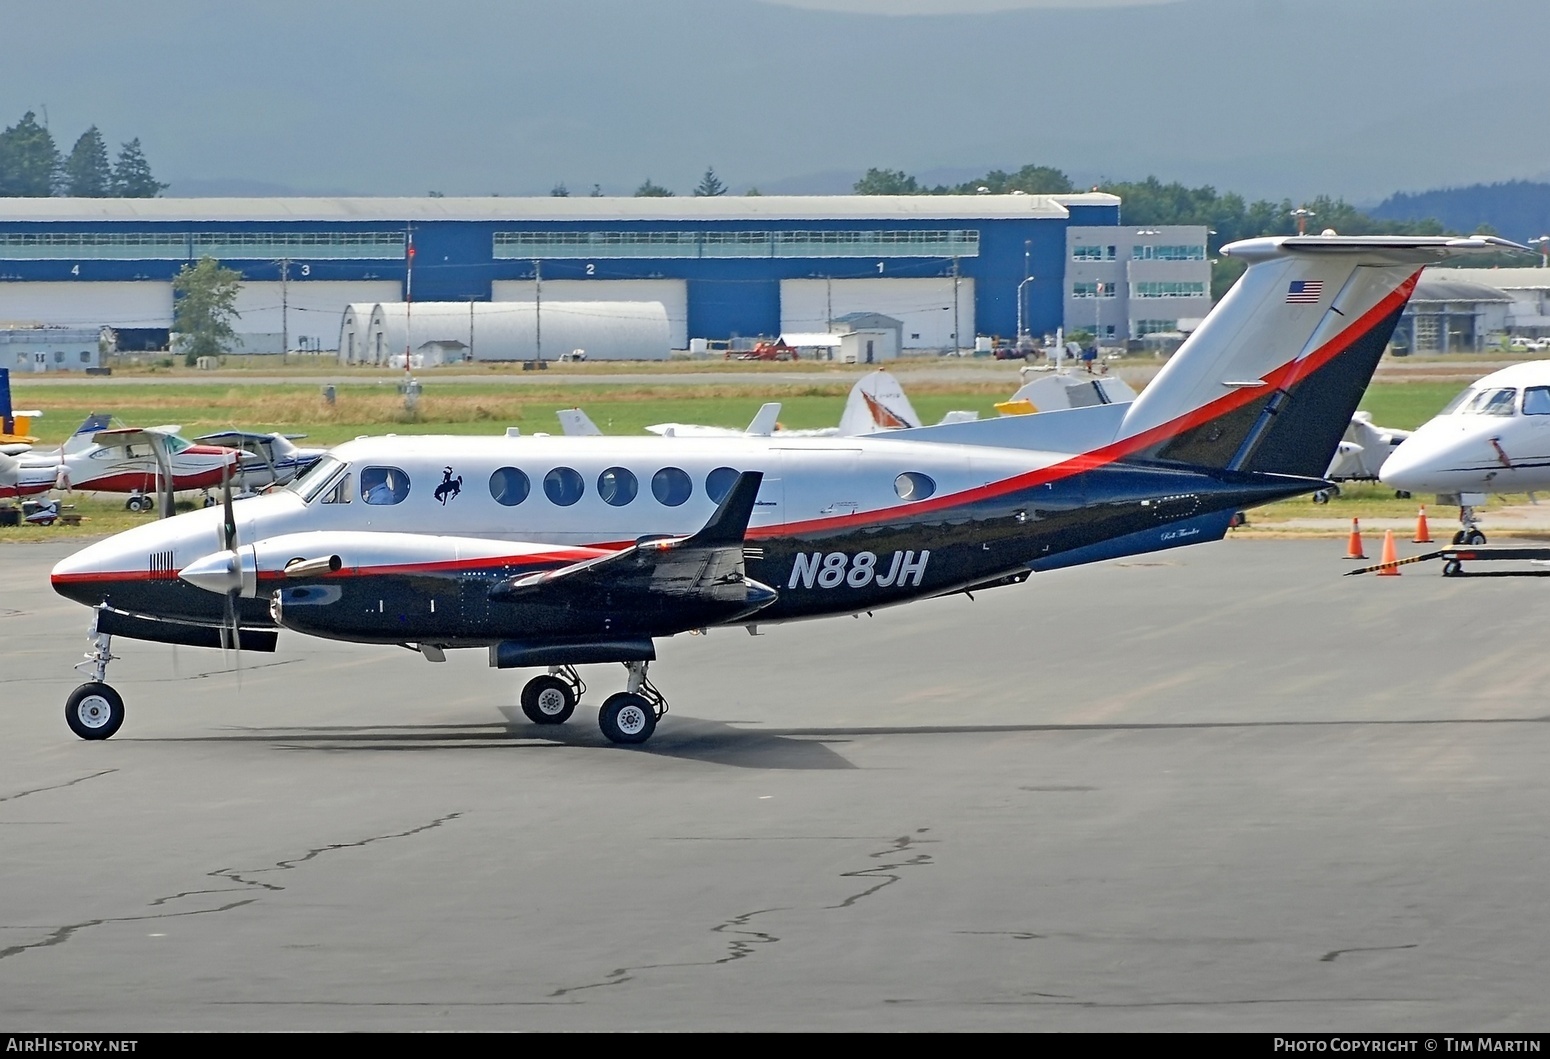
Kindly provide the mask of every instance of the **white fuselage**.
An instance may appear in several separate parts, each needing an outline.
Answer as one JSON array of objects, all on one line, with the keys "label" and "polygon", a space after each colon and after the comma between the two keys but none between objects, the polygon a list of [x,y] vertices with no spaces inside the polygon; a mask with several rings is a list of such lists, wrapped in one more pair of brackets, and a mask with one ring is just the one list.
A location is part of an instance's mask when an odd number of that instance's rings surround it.
[{"label": "white fuselage", "polygon": [[1444,494],[1521,492],[1550,489],[1550,360],[1516,365],[1491,374],[1471,385],[1442,411],[1396,447],[1380,469],[1380,481],[1394,488],[1411,492]]}]

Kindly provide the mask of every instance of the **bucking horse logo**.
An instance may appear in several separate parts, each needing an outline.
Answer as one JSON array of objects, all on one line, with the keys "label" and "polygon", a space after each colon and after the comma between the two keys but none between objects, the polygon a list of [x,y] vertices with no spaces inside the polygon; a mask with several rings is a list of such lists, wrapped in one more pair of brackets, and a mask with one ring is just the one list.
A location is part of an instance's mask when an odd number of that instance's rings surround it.
[{"label": "bucking horse logo", "polygon": [[455,498],[461,493],[462,476],[453,477],[453,469],[447,466],[444,470],[444,476],[442,482],[435,488],[433,496],[444,506],[450,500]]}]

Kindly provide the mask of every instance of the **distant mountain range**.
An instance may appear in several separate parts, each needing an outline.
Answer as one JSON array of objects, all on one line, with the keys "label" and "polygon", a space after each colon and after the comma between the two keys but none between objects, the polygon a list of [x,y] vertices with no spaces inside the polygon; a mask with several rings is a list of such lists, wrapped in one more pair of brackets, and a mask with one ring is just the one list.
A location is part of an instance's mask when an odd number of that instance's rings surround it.
[{"label": "distant mountain range", "polygon": [[1483,184],[1413,193],[1397,193],[1365,212],[1376,218],[1388,220],[1436,219],[1449,231],[1472,232],[1486,225],[1498,235],[1521,242],[1550,234],[1550,182],[1510,181],[1502,183]]}]

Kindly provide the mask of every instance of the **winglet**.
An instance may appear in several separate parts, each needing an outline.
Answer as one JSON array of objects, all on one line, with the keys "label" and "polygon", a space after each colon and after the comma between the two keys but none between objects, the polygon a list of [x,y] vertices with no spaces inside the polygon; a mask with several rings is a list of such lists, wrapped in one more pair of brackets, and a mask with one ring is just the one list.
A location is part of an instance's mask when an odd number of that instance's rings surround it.
[{"label": "winglet", "polygon": [[704,527],[680,543],[680,547],[710,547],[740,545],[744,539],[764,476],[762,471],[743,471]]}]

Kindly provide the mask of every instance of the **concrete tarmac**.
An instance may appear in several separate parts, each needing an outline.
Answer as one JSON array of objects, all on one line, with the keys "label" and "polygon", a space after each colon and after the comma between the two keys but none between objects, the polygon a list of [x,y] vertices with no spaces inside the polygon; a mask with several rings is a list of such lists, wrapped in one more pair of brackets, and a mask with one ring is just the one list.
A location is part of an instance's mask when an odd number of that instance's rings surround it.
[{"label": "concrete tarmac", "polygon": [[[109,677],[129,702],[124,730],[101,744],[76,740],[61,718],[89,614],[49,591],[46,572],[71,544],[12,545],[0,550],[0,1023],[4,1031],[299,1030],[1147,1030],[1523,1032],[1550,1024],[1550,843],[1543,820],[1550,789],[1550,657],[1538,640],[1550,617],[1550,584],[1536,577],[1442,578],[1434,563],[1406,567],[1399,578],[1346,578],[1341,541],[1238,540],[1033,577],[1029,584],[846,619],[666,640],[652,675],[674,706],[645,748],[608,745],[586,706],[558,731],[529,725],[514,706],[521,676],[487,669],[482,652],[459,652],[439,666],[406,651],[283,637],[278,655],[245,657],[239,674],[215,652],[117,640]],[[617,666],[585,668],[593,706],[623,682]]]}]

